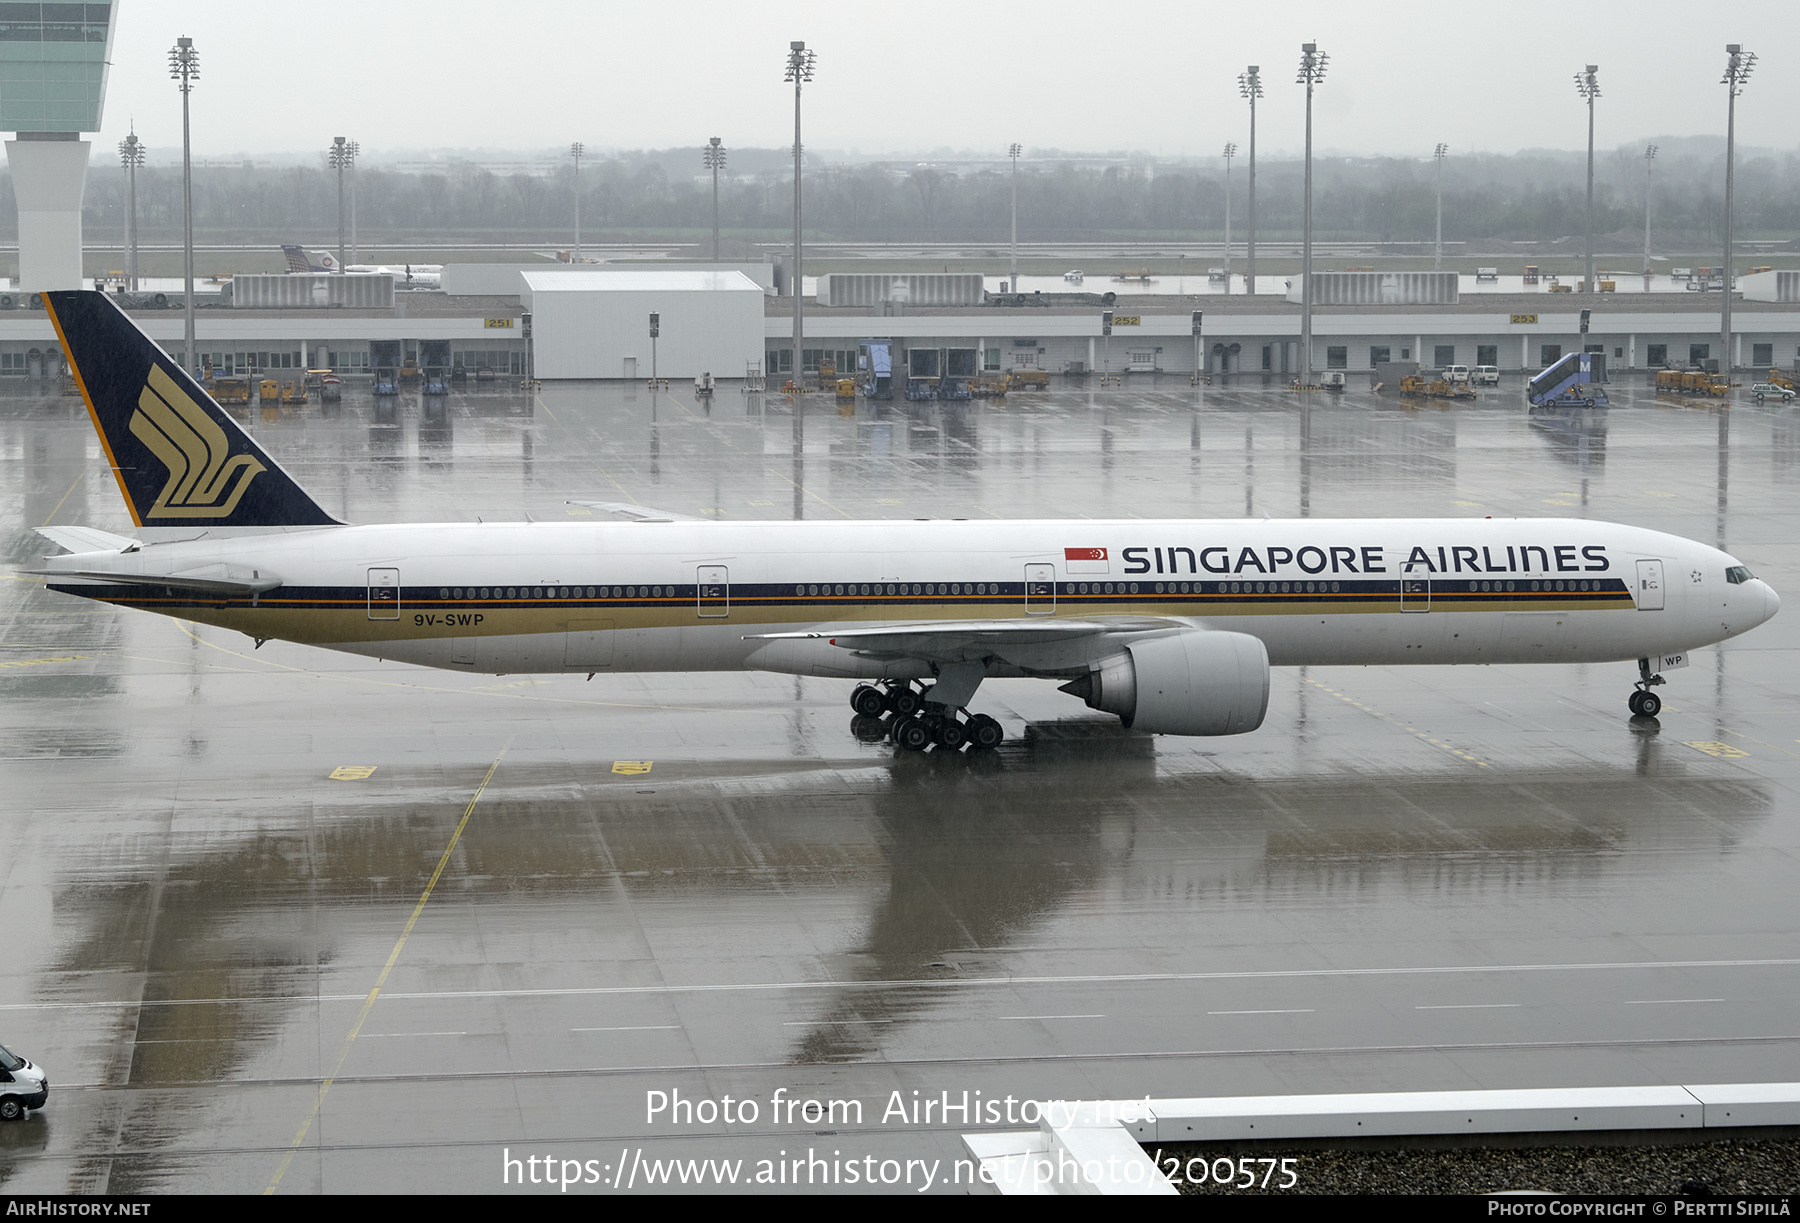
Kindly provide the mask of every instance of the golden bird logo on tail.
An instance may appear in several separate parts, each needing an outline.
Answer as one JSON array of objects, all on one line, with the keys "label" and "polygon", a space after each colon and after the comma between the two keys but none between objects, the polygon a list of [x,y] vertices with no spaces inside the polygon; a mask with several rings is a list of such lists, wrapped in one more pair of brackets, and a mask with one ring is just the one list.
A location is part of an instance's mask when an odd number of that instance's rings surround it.
[{"label": "golden bird logo on tail", "polygon": [[131,432],[167,466],[170,477],[145,518],[224,518],[232,514],[251,481],[267,468],[250,455],[231,456],[229,441],[223,429],[159,366],[153,365],[129,425]]}]

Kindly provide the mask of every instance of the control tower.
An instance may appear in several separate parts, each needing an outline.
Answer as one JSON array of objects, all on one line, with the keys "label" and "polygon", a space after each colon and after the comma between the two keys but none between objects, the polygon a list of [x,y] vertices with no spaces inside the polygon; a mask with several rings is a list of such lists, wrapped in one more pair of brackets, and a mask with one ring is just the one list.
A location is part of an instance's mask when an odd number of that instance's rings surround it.
[{"label": "control tower", "polygon": [[6,155],[18,208],[19,278],[15,287],[26,292],[81,287],[83,269],[81,212],[90,146],[81,133],[99,131],[118,5],[114,3],[0,3],[0,130],[15,133],[6,143]]}]

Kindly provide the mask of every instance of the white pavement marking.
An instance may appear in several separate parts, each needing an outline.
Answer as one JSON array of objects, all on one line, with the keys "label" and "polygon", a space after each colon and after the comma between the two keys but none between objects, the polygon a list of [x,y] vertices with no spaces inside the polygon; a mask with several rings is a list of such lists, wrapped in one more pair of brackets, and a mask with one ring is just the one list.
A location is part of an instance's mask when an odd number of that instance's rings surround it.
[{"label": "white pavement marking", "polygon": [[[1779,968],[1800,966],[1800,959],[1783,959],[1601,963],[1460,965],[1401,968],[1258,970],[1183,973],[1006,977],[951,979],[898,979],[890,981],[811,981],[579,987],[427,992],[383,992],[382,999],[434,1001],[507,997],[568,997],[867,989],[956,989],[997,986],[1094,984],[1107,985],[1148,984],[1232,980],[1470,975],[1496,973],[1533,973],[1684,969]],[[0,1004],[0,1011],[68,1010],[191,1005],[256,1004],[289,1005],[293,1000],[285,996],[239,997]],[[318,995],[318,1002],[363,1002],[364,994]]]}]

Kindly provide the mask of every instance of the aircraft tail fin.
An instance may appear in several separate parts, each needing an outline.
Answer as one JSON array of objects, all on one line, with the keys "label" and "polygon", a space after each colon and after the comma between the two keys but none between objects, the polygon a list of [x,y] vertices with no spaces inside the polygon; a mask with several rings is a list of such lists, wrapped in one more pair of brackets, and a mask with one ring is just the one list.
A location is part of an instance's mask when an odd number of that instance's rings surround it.
[{"label": "aircraft tail fin", "polygon": [[45,305],[134,521],[149,541],[165,530],[218,534],[251,529],[340,525],[214,401],[208,393],[102,293],[84,290],[44,292]]},{"label": "aircraft tail fin", "polygon": [[[308,252],[302,246],[295,244],[284,244],[281,248],[285,256],[290,274],[312,274],[336,272],[340,270],[335,257],[328,252]],[[313,262],[316,255],[317,262]]]}]

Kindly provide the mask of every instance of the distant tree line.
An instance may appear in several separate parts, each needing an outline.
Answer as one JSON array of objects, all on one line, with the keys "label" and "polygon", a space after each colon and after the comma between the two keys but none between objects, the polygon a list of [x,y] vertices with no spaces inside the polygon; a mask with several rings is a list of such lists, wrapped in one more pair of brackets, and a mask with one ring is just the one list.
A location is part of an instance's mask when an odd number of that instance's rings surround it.
[{"label": "distant tree line", "polygon": [[[1006,168],[967,170],[927,163],[808,164],[805,209],[808,234],[825,240],[1000,242],[1008,232],[1012,182]],[[575,182],[572,169],[551,176],[499,175],[474,167],[454,167],[443,173],[401,173],[366,165],[357,171],[357,228],[362,245],[469,238],[567,244],[572,235]],[[1224,168],[1139,161],[1100,166],[1023,166],[1019,183],[1020,239],[1043,241],[1116,237],[1217,238],[1225,223]],[[1579,154],[1528,152],[1506,156],[1453,156],[1445,162],[1444,237],[1454,242],[1553,240],[1582,233],[1586,170]],[[703,240],[711,234],[712,194],[695,149],[622,154],[584,166],[581,182],[582,233],[589,242],[614,238]],[[336,177],[322,166],[202,167],[194,172],[195,228],[201,241],[294,240],[316,245],[336,241]],[[1432,239],[1436,204],[1434,167],[1429,160],[1320,158],[1315,164],[1315,230],[1325,238],[1418,243]],[[1718,142],[1691,140],[1663,150],[1653,166],[1655,229],[1661,234],[1708,241],[1723,233],[1723,151]],[[792,176],[768,150],[747,150],[733,166],[758,165],[721,182],[721,226],[740,240],[777,240],[791,228]],[[1800,236],[1800,154],[1740,153],[1736,184],[1739,233],[1746,237]],[[1597,234],[1642,230],[1644,191],[1643,150],[1620,149],[1598,159],[1594,227]],[[1263,239],[1286,241],[1301,229],[1302,168],[1296,160],[1265,160],[1258,168],[1257,225]],[[137,208],[145,241],[178,241],[181,228],[181,175],[166,167],[140,170]],[[123,229],[122,169],[96,162],[88,176],[83,219],[89,243],[103,243]],[[1233,235],[1241,239],[1246,221],[1247,165],[1240,156],[1231,174]],[[11,179],[0,175],[0,237],[17,234]]]}]

